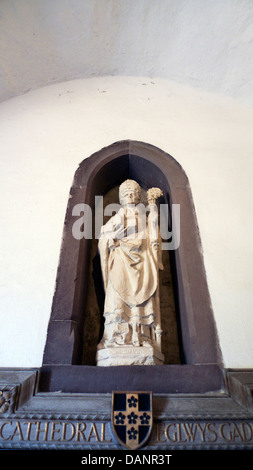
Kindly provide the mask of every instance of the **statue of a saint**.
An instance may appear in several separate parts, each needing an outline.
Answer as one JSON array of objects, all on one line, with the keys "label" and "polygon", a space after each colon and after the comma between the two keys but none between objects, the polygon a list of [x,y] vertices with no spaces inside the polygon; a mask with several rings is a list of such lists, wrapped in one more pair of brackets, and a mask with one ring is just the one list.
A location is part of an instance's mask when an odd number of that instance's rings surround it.
[{"label": "statue of a saint", "polygon": [[105,321],[103,337],[97,348],[97,365],[105,366],[116,365],[147,364],[163,364],[163,355],[161,351],[161,332],[159,290],[159,269],[163,269],[161,255],[161,246],[158,225],[158,214],[156,199],[163,194],[159,188],[151,188],[147,193],[149,205],[148,209],[140,203],[141,189],[138,183],[132,180],[127,180],[120,185],[119,191],[120,209],[102,228],[99,243],[99,249],[105,292],[104,317]]}]

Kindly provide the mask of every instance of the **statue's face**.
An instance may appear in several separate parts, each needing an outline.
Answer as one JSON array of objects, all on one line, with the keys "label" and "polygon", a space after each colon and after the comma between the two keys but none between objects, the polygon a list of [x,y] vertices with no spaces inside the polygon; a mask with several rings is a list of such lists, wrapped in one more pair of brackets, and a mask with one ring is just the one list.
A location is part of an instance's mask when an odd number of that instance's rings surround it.
[{"label": "statue's face", "polygon": [[133,189],[127,189],[123,191],[122,192],[120,196],[120,201],[123,206],[125,206],[129,204],[138,204],[140,199],[139,196],[138,191],[136,191]]}]

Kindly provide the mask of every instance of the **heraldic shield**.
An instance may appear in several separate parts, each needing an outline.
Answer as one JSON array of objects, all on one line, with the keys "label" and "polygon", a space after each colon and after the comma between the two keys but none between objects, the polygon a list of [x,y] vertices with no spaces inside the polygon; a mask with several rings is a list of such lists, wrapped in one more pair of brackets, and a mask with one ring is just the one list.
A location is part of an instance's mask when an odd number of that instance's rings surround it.
[{"label": "heraldic shield", "polygon": [[152,392],[113,392],[112,397],[112,425],[114,433],[121,445],[131,450],[137,449],[143,446],[147,441],[150,435],[152,429],[153,421]]}]

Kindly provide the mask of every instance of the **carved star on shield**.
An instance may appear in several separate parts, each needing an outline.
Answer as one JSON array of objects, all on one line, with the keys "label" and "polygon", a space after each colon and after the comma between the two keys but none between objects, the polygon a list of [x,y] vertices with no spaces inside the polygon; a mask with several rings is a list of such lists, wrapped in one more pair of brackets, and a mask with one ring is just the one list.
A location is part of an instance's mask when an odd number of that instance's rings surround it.
[{"label": "carved star on shield", "polygon": [[112,392],[112,427],[115,435],[120,444],[131,450],[137,449],[143,446],[147,441],[151,433],[153,421],[152,392]]}]

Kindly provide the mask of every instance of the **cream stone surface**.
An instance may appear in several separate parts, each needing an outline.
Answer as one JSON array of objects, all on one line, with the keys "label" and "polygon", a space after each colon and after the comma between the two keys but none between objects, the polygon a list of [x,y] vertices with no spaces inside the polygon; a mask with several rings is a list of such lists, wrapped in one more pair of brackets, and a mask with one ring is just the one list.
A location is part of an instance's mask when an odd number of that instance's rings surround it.
[{"label": "cream stone surface", "polygon": [[[97,365],[156,364],[154,350],[161,351],[161,337],[162,333],[161,324],[159,288],[159,269],[163,269],[162,261],[161,238],[159,234],[157,199],[163,192],[157,188],[150,188],[147,192],[148,208],[140,203],[141,197],[141,188],[136,181],[128,179],[119,186],[119,199],[121,207],[117,213],[110,218],[102,228],[98,244],[105,291],[104,314],[104,333],[101,341],[98,346]],[[121,354],[117,358],[117,351],[122,350]],[[160,354],[160,364],[164,355]],[[104,349],[109,349],[105,353]],[[132,351],[130,346],[134,347]]]},{"label": "cream stone surface", "polygon": [[253,110],[239,101],[156,77],[111,77],[107,76],[66,82],[39,89],[0,104],[0,110],[1,248],[0,349],[1,367],[36,367],[41,365],[53,295],[66,208],[74,173],[81,161],[102,148],[116,141],[127,139],[143,141],[154,145],[169,153],[181,164],[189,179],[199,226],[207,277],[216,324],[225,366],[233,368],[253,368],[253,315],[253,268],[252,221],[253,193],[252,188]]},{"label": "cream stone surface", "polygon": [[154,347],[149,346],[135,347],[123,346],[119,348],[105,348],[97,351],[97,365],[106,367],[110,366],[133,365],[162,365],[164,361],[164,356],[159,350]]}]

